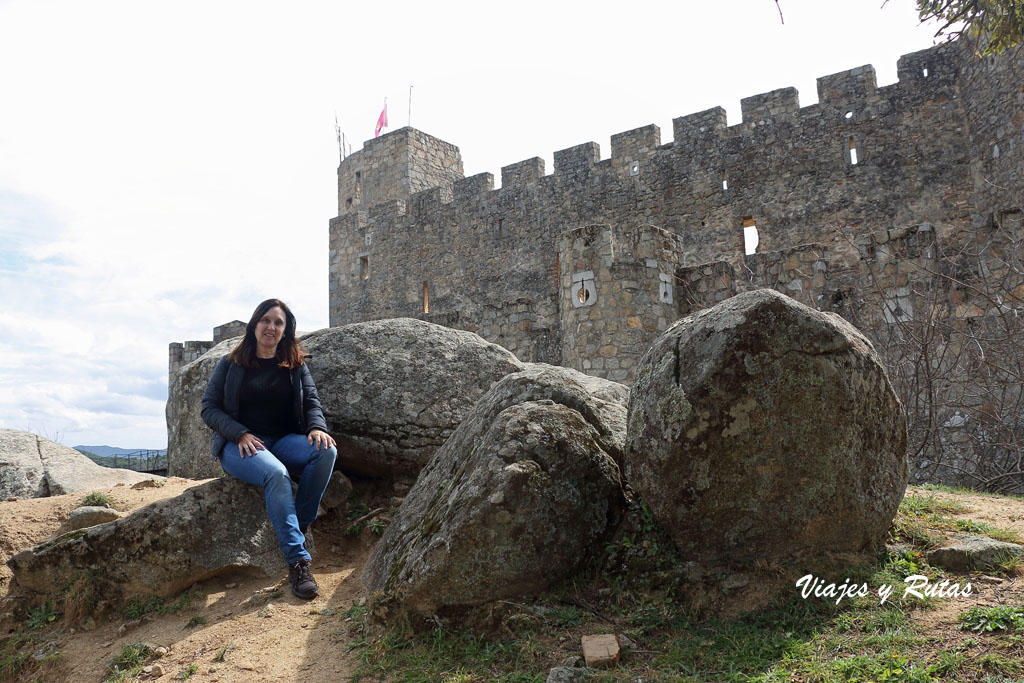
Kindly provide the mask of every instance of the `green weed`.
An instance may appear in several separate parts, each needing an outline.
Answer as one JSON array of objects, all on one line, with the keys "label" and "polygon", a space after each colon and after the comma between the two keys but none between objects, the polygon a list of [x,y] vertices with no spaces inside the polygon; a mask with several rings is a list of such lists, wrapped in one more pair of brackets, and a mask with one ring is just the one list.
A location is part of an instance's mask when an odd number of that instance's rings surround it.
[{"label": "green weed", "polygon": [[959,619],[962,629],[980,632],[1005,631],[1024,629],[1024,607],[1007,605],[999,606],[985,606],[977,605],[960,615]]},{"label": "green weed", "polygon": [[113,502],[111,498],[105,494],[97,492],[94,492],[89,494],[80,502],[78,507],[95,506],[101,507],[106,506],[113,507]]},{"label": "green weed", "polygon": [[136,620],[150,614],[161,616],[171,614],[175,614],[191,605],[194,601],[204,599],[207,595],[198,591],[187,591],[170,603],[158,596],[134,597],[130,598],[124,609],[125,616],[131,620]]},{"label": "green weed", "polygon": [[186,629],[190,629],[207,623],[206,617],[199,615],[197,615],[190,618],[184,627]]},{"label": "green weed", "polygon": [[29,611],[27,625],[29,629],[36,630],[55,621],[61,614],[60,610],[53,609],[50,599],[47,599],[39,608]]},{"label": "green weed", "polygon": [[118,683],[137,676],[153,654],[152,650],[144,643],[137,642],[122,647],[120,652],[110,663],[107,668],[107,675],[103,683]]}]

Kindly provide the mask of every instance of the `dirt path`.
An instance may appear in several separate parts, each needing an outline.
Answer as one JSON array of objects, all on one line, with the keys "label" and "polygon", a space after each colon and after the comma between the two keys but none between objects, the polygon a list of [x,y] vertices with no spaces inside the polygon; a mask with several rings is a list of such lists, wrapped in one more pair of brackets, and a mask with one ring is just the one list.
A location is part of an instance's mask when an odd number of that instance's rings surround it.
[{"label": "dirt path", "polygon": [[[332,513],[315,525],[314,573],[320,586],[320,596],[310,602],[292,597],[283,565],[281,575],[273,578],[239,572],[222,575],[195,586],[193,590],[205,595],[177,613],[145,619],[136,625],[115,614],[78,629],[55,628],[50,639],[58,641],[61,657],[25,678],[34,681],[41,673],[46,681],[100,682],[105,678],[107,666],[124,645],[141,642],[169,650],[164,656],[152,662],[164,671],[158,680],[171,681],[195,665],[190,681],[329,681],[347,679],[355,667],[344,643],[351,638],[345,613],[365,595],[359,575],[374,537],[352,539],[343,537],[344,522],[340,514]],[[84,495],[73,495],[0,503],[0,592],[6,594],[11,574],[5,563],[12,554],[55,535]],[[128,512],[158,500],[174,496],[201,482],[174,478],[163,487],[133,490],[128,487],[105,489],[117,509]]]}]

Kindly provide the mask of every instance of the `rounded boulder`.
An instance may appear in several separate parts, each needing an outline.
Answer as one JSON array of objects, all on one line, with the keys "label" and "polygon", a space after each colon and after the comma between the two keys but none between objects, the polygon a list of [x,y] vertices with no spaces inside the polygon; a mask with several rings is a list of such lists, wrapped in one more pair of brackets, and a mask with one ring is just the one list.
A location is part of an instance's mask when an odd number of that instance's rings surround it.
[{"label": "rounded boulder", "polygon": [[902,407],[870,342],[842,317],[813,310],[771,289],[746,292],[677,322],[655,341],[640,363],[630,397],[625,470],[628,481],[687,558],[710,565],[758,559],[778,559],[828,551],[861,551],[880,547],[907,485],[906,424]]}]

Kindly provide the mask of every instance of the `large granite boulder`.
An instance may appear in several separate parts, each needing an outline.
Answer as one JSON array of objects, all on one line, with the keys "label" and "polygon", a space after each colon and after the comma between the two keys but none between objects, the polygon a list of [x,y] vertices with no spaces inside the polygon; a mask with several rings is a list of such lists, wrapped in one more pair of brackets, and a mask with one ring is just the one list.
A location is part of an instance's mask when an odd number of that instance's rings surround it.
[{"label": "large granite boulder", "polygon": [[771,289],[743,293],[676,323],[656,340],[639,364],[630,399],[625,477],[686,557],[708,565],[761,558],[782,558],[826,551],[858,551],[881,546],[907,484],[905,416],[871,343],[839,315],[814,311]]},{"label": "large granite boulder", "polygon": [[261,490],[232,478],[224,477],[189,489],[176,497],[156,502],[119,519],[62,535],[55,539],[16,554],[8,561],[18,588],[42,594],[55,593],[72,584],[84,570],[95,579],[98,595],[113,606],[130,596],[153,595],[169,597],[204,579],[230,568],[249,567],[258,569],[269,575],[282,572],[286,565],[267,515]]},{"label": "large granite boulder", "polygon": [[[417,474],[481,396],[499,379],[524,367],[509,351],[469,332],[454,330],[414,319],[388,319],[325,329],[302,336],[302,342],[311,355],[307,362],[316,383],[331,434],[338,440],[339,468],[366,475]],[[202,392],[215,365],[238,341],[220,343],[199,359],[181,369],[171,380],[167,409],[169,474],[190,477],[217,476],[220,466],[209,457],[209,432],[200,418]]]},{"label": "large granite boulder", "polygon": [[31,433],[8,429],[0,429],[0,499],[15,498],[33,498],[82,492],[115,486],[120,483],[132,484],[149,479],[163,480],[159,476],[135,472],[131,470],[100,466],[81,453],[69,447],[48,440]]},{"label": "large granite boulder", "polygon": [[371,591],[383,591],[387,603],[400,605],[400,614],[433,614],[539,591],[573,574],[618,518],[624,506],[618,462],[623,454],[627,387],[556,366],[529,363],[523,371],[504,377],[484,396],[430,461],[405,499],[367,564],[363,580]]}]

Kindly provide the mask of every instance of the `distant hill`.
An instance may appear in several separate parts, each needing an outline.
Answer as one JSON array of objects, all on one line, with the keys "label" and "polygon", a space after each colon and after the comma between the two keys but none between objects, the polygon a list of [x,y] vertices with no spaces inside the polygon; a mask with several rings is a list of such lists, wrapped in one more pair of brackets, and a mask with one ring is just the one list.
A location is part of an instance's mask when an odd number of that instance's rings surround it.
[{"label": "distant hill", "polygon": [[107,457],[116,455],[120,456],[130,454],[136,454],[141,451],[145,451],[153,455],[166,455],[168,449],[129,449],[105,446],[92,446],[81,445],[72,447],[76,450],[85,454],[90,454],[98,456]]}]

